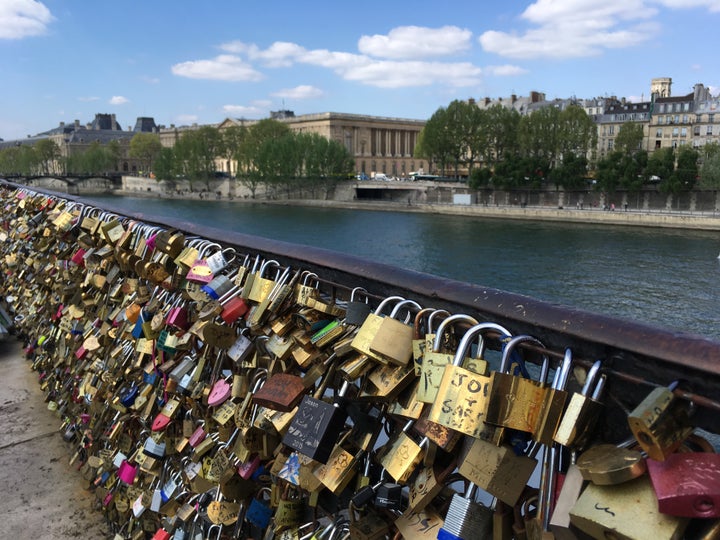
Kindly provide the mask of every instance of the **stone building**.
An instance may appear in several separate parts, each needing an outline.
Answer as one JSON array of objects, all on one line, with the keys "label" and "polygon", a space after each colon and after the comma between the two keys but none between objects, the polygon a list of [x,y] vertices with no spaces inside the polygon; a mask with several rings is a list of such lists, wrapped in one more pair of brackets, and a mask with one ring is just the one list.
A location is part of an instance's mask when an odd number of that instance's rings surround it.
[{"label": "stone building", "polygon": [[[369,177],[373,172],[382,173],[390,177],[407,177],[411,172],[426,169],[428,163],[415,157],[414,150],[425,121],[354,114],[329,112],[296,116],[292,111],[277,111],[272,113],[271,117],[288,125],[290,129],[296,132],[315,133],[344,145],[355,159],[357,174],[363,173]],[[256,122],[229,118],[217,125],[220,130],[239,125],[249,126]],[[234,164],[226,161],[220,164],[220,170],[234,175]]]}]

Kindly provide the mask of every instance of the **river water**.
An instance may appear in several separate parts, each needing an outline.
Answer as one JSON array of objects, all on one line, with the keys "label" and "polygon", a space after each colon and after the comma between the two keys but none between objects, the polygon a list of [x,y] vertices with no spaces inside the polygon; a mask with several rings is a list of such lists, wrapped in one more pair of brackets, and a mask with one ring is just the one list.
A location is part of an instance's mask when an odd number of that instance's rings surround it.
[{"label": "river water", "polygon": [[670,229],[494,220],[460,216],[234,203],[227,201],[194,201],[123,197],[94,198],[132,212],[170,217],[254,235],[334,250],[409,269],[531,296],[542,300],[693,333],[720,340],[720,237],[714,232]]}]

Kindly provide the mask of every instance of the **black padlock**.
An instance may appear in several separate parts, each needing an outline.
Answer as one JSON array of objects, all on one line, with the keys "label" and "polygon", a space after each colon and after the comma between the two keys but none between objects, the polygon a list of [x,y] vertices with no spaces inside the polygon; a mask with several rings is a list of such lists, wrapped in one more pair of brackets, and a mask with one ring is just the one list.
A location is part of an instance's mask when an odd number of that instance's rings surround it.
[{"label": "black padlock", "polygon": [[386,482],[381,484],[377,487],[374,503],[376,507],[391,510],[403,511],[403,502],[402,491],[403,487],[399,484]]},{"label": "black padlock", "polygon": [[[347,415],[346,411],[337,404],[331,404],[314,397],[305,395],[301,402],[287,432],[283,438],[283,444],[308,457],[323,464],[327,464],[329,458],[344,426]],[[338,396],[343,397],[350,386],[349,382],[344,382]]]}]

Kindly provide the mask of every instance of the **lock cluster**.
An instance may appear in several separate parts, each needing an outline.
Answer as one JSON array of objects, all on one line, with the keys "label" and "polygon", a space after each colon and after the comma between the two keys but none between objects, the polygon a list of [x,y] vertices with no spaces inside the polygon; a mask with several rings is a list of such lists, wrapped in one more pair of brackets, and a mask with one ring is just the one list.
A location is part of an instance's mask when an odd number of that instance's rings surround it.
[{"label": "lock cluster", "polygon": [[[695,404],[684,396],[683,381],[648,389],[625,411],[613,397],[613,378],[603,359],[576,358],[571,348],[550,351],[541,340],[469,314],[432,308],[400,296],[379,296],[363,288],[333,284],[315,273],[284,265],[275,259],[32,190],[0,187],[3,210],[0,232],[0,294],[9,300],[30,366],[36,372],[49,409],[61,419],[60,434],[68,445],[70,460],[118,539],[149,539],[411,539],[643,539],[718,538],[720,526],[720,462],[711,443],[699,435],[693,423]],[[621,441],[606,429],[608,417],[621,417],[627,437]]]}]

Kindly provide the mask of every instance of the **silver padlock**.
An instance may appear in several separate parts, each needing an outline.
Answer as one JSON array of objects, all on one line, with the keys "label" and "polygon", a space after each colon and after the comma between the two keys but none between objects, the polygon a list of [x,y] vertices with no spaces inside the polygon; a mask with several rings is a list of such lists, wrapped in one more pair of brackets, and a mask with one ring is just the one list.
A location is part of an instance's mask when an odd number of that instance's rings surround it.
[{"label": "silver padlock", "polygon": [[474,500],[477,490],[477,485],[470,484],[464,496],[458,493],[454,494],[447,512],[443,527],[438,531],[437,540],[473,540],[492,537],[493,513],[489,508]]}]

